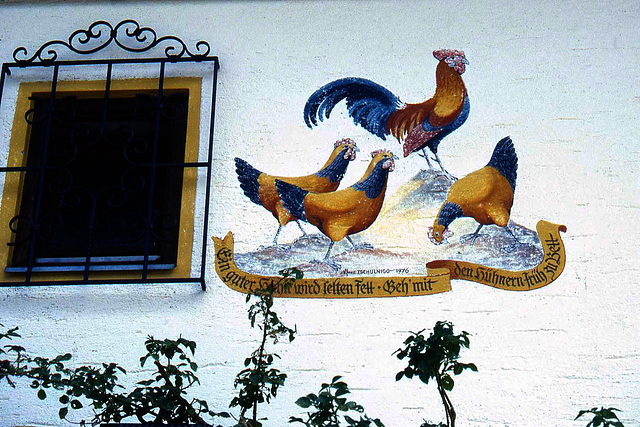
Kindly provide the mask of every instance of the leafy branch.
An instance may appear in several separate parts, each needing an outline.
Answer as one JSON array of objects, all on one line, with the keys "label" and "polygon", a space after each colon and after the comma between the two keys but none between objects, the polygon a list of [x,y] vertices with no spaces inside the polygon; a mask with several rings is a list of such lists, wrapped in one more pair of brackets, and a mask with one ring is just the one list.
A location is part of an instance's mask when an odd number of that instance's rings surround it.
[{"label": "leafy branch", "polygon": [[447,392],[453,390],[454,381],[450,373],[458,375],[467,369],[477,371],[476,365],[472,363],[464,363],[458,362],[459,355],[462,348],[469,348],[469,334],[464,331],[458,335],[454,334],[452,323],[445,321],[437,321],[433,331],[427,339],[423,334],[424,330],[414,332],[404,341],[405,347],[394,352],[400,360],[408,358],[407,367],[396,375],[396,382],[404,377],[411,379],[416,375],[423,383],[428,384],[431,379],[435,380],[445,411],[447,427],[455,427],[456,414]]},{"label": "leafy branch", "polygon": [[615,413],[615,411],[619,411],[621,410],[612,407],[606,408],[603,407],[599,408],[595,407],[588,410],[581,410],[578,414],[575,420],[577,420],[586,414],[592,414],[593,417],[586,427],[597,427],[601,426],[606,427],[624,427],[623,423],[619,419]]},{"label": "leafy branch", "polygon": [[[296,268],[282,269],[279,273],[282,277],[277,281],[271,283],[267,286],[256,289],[247,295],[246,302],[256,300],[248,309],[248,316],[252,329],[257,325],[262,330],[260,344],[244,362],[245,368],[238,373],[234,382],[234,387],[240,387],[237,395],[231,400],[230,407],[240,406],[241,410],[238,426],[258,427],[262,425],[258,420],[258,403],[269,403],[272,397],[276,397],[278,389],[285,383],[287,375],[275,368],[271,367],[275,359],[280,357],[275,353],[268,353],[266,347],[268,339],[275,345],[285,336],[290,342],[294,340],[296,331],[283,324],[278,315],[273,309],[274,295],[277,289],[287,289],[303,277],[303,273]],[[248,410],[252,411],[250,419],[246,414]]]},{"label": "leafy branch", "polygon": [[[195,373],[199,366],[189,357],[195,355],[196,343],[180,337],[176,340],[157,340],[150,336],[145,343],[147,354],[140,358],[141,368],[151,358],[156,369],[153,378],[139,381],[136,388],[129,393],[118,392],[125,386],[120,384],[118,374],[126,375],[126,370],[115,363],[103,363],[101,367],[83,366],[73,369],[67,367],[63,364],[72,358],[71,354],[59,355],[52,359],[27,356],[25,348],[15,345],[6,345],[0,348],[0,356],[13,356],[13,360],[0,360],[0,381],[4,378],[11,387],[16,387],[15,378],[25,378],[31,380],[31,387],[38,390],[36,395],[44,401],[52,390],[59,394],[58,401],[62,405],[59,410],[59,419],[66,419],[71,409],[75,410],[84,407],[81,399],[89,401],[89,405],[94,409],[94,417],[89,423],[93,425],[111,421],[118,422],[128,418],[134,418],[140,422],[196,423],[205,426],[212,426],[203,417],[229,417],[229,413],[212,411],[205,400],[187,397],[187,389],[200,382]],[[16,327],[0,335],[0,339],[20,338]]]},{"label": "leafy branch", "polygon": [[[340,419],[339,412],[345,412],[342,415],[348,426],[357,427],[367,427],[371,426],[380,427],[384,427],[384,424],[378,419],[370,419],[364,412],[364,408],[360,405],[353,401],[349,401],[345,396],[350,393],[347,383],[341,380],[342,376],[335,376],[329,384],[323,383],[319,392],[317,395],[312,393],[299,398],[295,403],[300,407],[306,409],[311,407],[315,408],[315,412],[307,412],[307,420],[297,417],[290,417],[289,423],[299,423],[309,427],[340,427]],[[363,415],[357,420],[346,414],[350,412],[357,412]]]}]

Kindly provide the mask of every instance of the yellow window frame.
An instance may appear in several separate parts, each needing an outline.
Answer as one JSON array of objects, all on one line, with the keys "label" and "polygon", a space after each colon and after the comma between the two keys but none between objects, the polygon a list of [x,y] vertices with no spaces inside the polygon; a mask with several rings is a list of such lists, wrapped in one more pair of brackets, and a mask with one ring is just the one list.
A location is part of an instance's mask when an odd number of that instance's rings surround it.
[{"label": "yellow window frame", "polygon": [[[170,270],[147,270],[147,279],[171,279],[190,278],[194,238],[194,215],[198,169],[191,167],[184,168],[181,202],[177,260],[175,268]],[[13,234],[8,226],[10,220],[19,213],[24,173],[6,173],[0,206],[0,282],[25,281],[26,273],[9,273],[3,270],[9,264],[12,250],[6,243],[11,241]],[[10,142],[7,167],[26,167],[30,126],[26,122],[24,114],[32,107],[31,95],[42,93],[51,93],[52,81],[22,82],[19,86]],[[187,126],[184,163],[198,162],[202,87],[202,77],[164,77],[163,90],[188,90]],[[57,81],[56,96],[94,97],[105,90],[106,80],[68,81]],[[148,78],[120,79],[111,81],[110,97],[126,96],[140,92],[158,89],[158,79]],[[142,279],[142,270],[129,271],[90,271],[88,280],[131,280]],[[81,281],[84,277],[84,272],[52,272],[33,272],[29,281]]]}]

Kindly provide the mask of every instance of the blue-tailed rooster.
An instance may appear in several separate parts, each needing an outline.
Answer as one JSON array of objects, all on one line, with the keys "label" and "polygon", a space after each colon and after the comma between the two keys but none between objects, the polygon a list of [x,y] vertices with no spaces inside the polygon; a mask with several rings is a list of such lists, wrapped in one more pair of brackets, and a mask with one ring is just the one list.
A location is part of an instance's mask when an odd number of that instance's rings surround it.
[{"label": "blue-tailed rooster", "polygon": [[393,171],[395,166],[394,162],[397,158],[392,152],[385,150],[377,150],[372,153],[372,159],[364,175],[358,182],[347,188],[331,193],[314,193],[276,179],[275,184],[284,207],[295,217],[313,224],[325,235],[332,240],[323,261],[337,269],[337,264],[329,262],[329,256],[334,243],[346,237],[355,248],[356,246],[349,236],[367,229],[375,221],[382,207],[386,190],[389,172]]},{"label": "blue-tailed rooster", "polygon": [[304,109],[305,122],[310,128],[325,118],[329,118],[332,110],[341,100],[346,99],[348,112],[356,124],[384,140],[390,133],[400,142],[404,141],[403,147],[404,157],[416,151],[427,160],[429,169],[433,169],[425,148],[430,149],[443,172],[448,175],[438,155],[438,146],[442,140],[466,121],[469,113],[469,100],[466,88],[461,77],[468,62],[463,51],[443,49],[433,51],[434,57],[439,60],[436,70],[436,89],[433,97],[421,103],[413,104],[403,104],[398,97],[380,85],[369,80],[352,77],[336,80],[325,85],[313,93],[309,98]]},{"label": "blue-tailed rooster", "polygon": [[317,172],[311,175],[296,177],[283,177],[269,175],[258,170],[245,161],[239,158],[235,158],[236,170],[241,187],[248,198],[253,202],[269,210],[279,222],[279,227],[273,242],[277,246],[278,236],[283,226],[293,220],[297,222],[302,232],[307,235],[298,221],[282,205],[275,186],[275,179],[290,183],[308,191],[319,193],[336,191],[350,162],[355,160],[358,149],[355,142],[347,138],[335,142],[333,151],[324,166]]},{"label": "blue-tailed rooster", "polygon": [[454,183],[450,188],[446,199],[439,211],[430,232],[429,237],[434,244],[441,244],[445,238],[452,234],[448,229],[449,225],[456,219],[462,217],[472,217],[480,224],[473,234],[462,237],[471,238],[471,244],[475,243],[481,229],[485,225],[493,224],[505,228],[518,243],[517,239],[511,230],[507,227],[509,222],[516,184],[518,161],[514,146],[510,137],[505,137],[497,143],[489,163],[484,167],[467,175]]}]

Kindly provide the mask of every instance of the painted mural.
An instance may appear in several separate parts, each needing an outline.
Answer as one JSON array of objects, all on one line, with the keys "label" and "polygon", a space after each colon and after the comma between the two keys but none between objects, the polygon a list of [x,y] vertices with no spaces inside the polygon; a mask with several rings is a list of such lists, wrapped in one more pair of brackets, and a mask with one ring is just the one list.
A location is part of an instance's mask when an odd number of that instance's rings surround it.
[{"label": "painted mural", "polygon": [[[326,84],[311,94],[304,108],[304,121],[312,129],[330,116],[334,108],[346,104],[346,111],[355,124],[384,141],[389,135],[401,143],[404,157],[415,154],[425,159],[427,167],[391,194],[387,194],[388,175],[394,171],[398,157],[386,149],[375,149],[360,179],[352,184],[342,183],[345,173],[360,151],[353,139],[345,138],[335,142],[326,162],[313,174],[296,177],[275,176],[259,170],[240,158],[235,159],[237,178],[241,189],[248,200],[271,213],[278,225],[272,245],[259,247],[246,253],[234,253],[232,233],[223,239],[215,238],[217,273],[224,283],[239,292],[249,292],[253,287],[274,282],[276,271],[294,266],[305,272],[304,287],[279,296],[296,297],[357,297],[421,295],[443,292],[451,288],[450,279],[470,280],[502,289],[531,290],[548,285],[560,275],[566,261],[560,232],[567,231],[564,226],[540,220],[536,232],[513,222],[511,216],[517,179],[518,159],[514,142],[507,136],[498,141],[485,166],[459,179],[446,170],[438,154],[439,144],[467,120],[471,106],[462,75],[469,63],[463,51],[442,49],[432,52],[437,61],[435,94],[426,101],[414,104],[405,103],[384,87],[367,79],[351,77],[339,79]],[[282,228],[294,220],[303,235],[286,245],[278,242]],[[345,295],[334,288],[336,277]]]}]

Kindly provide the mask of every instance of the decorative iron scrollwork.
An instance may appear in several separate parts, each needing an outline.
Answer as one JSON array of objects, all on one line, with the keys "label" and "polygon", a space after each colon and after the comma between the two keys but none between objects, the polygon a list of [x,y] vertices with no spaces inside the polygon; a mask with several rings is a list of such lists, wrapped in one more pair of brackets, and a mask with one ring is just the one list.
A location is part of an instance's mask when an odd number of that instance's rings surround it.
[{"label": "decorative iron scrollwork", "polygon": [[73,32],[69,37],[68,42],[60,40],[52,40],[42,45],[30,58],[26,47],[19,47],[13,51],[13,57],[16,63],[30,63],[39,61],[45,63],[52,62],[56,60],[61,49],[66,49],[74,53],[83,55],[92,54],[101,50],[113,43],[125,51],[137,53],[145,52],[155,48],[160,45],[164,45],[164,53],[167,58],[178,58],[186,56],[195,59],[206,57],[210,52],[210,45],[205,41],[198,41],[195,45],[195,52],[190,51],[181,39],[173,35],[158,37],[155,31],[149,27],[141,27],[134,19],[128,19],[120,22],[115,27],[105,21],[97,21],[91,24],[87,30],[80,29]]}]

